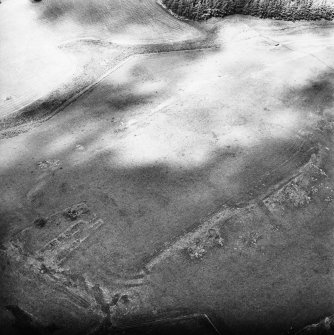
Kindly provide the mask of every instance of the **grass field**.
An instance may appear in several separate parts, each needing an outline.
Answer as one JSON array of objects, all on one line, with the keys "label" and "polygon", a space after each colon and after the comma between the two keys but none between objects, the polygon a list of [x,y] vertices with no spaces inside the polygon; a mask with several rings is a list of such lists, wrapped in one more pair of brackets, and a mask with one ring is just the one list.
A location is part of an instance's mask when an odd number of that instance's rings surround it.
[{"label": "grass field", "polygon": [[[16,320],[7,307],[15,305],[31,314],[48,334],[95,334],[93,327],[122,324],[165,317],[171,313],[208,313],[222,334],[226,325],[233,334],[257,334],[290,335],[304,326],[334,313],[333,299],[334,229],[333,137],[334,123],[334,24],[330,21],[284,21],[237,15],[196,22],[178,20],[152,0],[106,1],[45,1],[5,0],[0,6],[0,38],[6,48],[1,51],[1,94],[14,96],[0,107],[29,100],[43,92],[43,97],[17,116],[18,123],[1,123],[0,141],[0,328],[12,335]],[[83,75],[74,88],[67,85],[73,68]]]},{"label": "grass field", "polygon": [[0,36],[2,47],[0,51],[0,61],[2,65],[0,69],[0,117],[6,116],[70,82],[74,76],[82,75],[87,69],[87,64],[91,62],[91,55],[95,52],[92,47],[88,52],[75,52],[75,47],[64,49],[59,48],[66,43],[86,39],[124,44],[130,47],[136,45],[179,42],[203,38],[202,32],[189,24],[176,20],[152,0],[138,1],[110,1],[104,0],[92,1],[67,1],[63,0],[35,2],[18,0],[4,1],[0,9]]},{"label": "grass field", "polygon": [[195,38],[200,35],[198,31],[185,23],[174,19],[169,15],[157,4],[155,0],[145,0],[139,1],[135,0],[119,1],[97,0],[93,1],[79,0],[59,0],[57,1],[47,0],[40,3],[35,6],[41,21],[52,23],[54,28],[59,29],[68,36],[68,33],[72,33],[72,37],[77,37],[83,34],[86,36],[92,36],[101,39],[107,39],[114,42],[125,44],[132,44],[179,41]]}]

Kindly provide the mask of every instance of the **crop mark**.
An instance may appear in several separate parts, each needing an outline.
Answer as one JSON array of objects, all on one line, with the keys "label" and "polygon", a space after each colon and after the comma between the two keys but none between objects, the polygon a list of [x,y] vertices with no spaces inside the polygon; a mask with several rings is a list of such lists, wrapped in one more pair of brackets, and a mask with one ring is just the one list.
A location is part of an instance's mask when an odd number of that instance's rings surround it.
[{"label": "crop mark", "polygon": [[91,303],[86,299],[80,295],[76,293],[75,293],[68,288],[60,284],[56,284],[55,289],[60,292],[64,294],[75,304],[85,309],[89,308],[91,305]]},{"label": "crop mark", "polygon": [[221,223],[225,221],[235,214],[235,209],[230,208],[227,206],[223,206],[220,211],[216,213],[210,217],[203,220],[202,222],[195,230],[191,231],[180,237],[170,246],[156,254],[148,261],[144,267],[143,272],[150,273],[154,267],[177,252],[185,249],[191,246],[192,242],[197,239],[201,239],[206,236],[209,230],[214,228]]},{"label": "crop mark", "polygon": [[[47,267],[55,269],[63,265],[73,252],[98,229],[104,224],[103,220],[96,217],[96,214],[90,212],[88,206],[84,203],[79,203],[65,209],[49,216],[48,218],[44,219],[46,223],[41,227],[36,227],[36,224],[19,232],[10,242],[13,247],[22,255],[27,254],[33,259]],[[27,239],[32,241],[32,247],[26,249],[24,243]],[[52,240],[47,240],[49,235],[58,234]],[[48,241],[40,247],[37,246],[45,239]],[[35,248],[35,250],[30,250]]]},{"label": "crop mark", "polygon": [[42,257],[47,260],[48,265],[52,265],[61,266],[65,262],[72,252],[80,246],[91,234],[94,231],[101,227],[105,222],[101,219],[93,219],[89,221],[81,220],[77,222],[70,227],[65,231],[49,242],[46,245],[36,252],[36,257]]},{"label": "crop mark", "polygon": [[[109,296],[126,290],[127,293],[132,291],[139,287],[143,286],[146,276],[145,272],[136,272],[124,278],[114,278],[112,282],[115,292],[110,292],[109,288],[102,287],[99,284],[93,283],[83,276],[78,280],[71,270],[63,267],[66,261],[77,248],[105,223],[102,219],[98,218],[94,212],[93,214],[85,203],[79,203],[51,215],[47,218],[47,222],[42,228],[35,225],[25,229],[15,235],[6,247],[6,251],[9,257],[15,258],[20,264],[29,269],[29,279],[31,276],[35,282],[37,280],[45,284],[60,294],[64,298],[80,308],[87,309],[91,309],[108,316],[110,319],[109,302]],[[34,251],[27,251],[24,243],[26,239],[46,239],[45,233],[48,236],[58,230],[56,237],[48,241]]]},{"label": "crop mark", "polygon": [[[224,246],[225,242],[223,237],[220,234],[221,228],[228,223],[230,219],[235,218],[242,217],[247,213],[254,211],[255,208],[259,208],[269,219],[275,230],[282,230],[282,224],[272,212],[269,205],[270,201],[275,199],[283,190],[297,180],[304,178],[308,180],[312,180],[312,176],[323,177],[325,174],[320,167],[321,161],[324,155],[328,154],[324,148],[320,147],[316,155],[313,148],[307,151],[311,157],[305,164],[296,170],[288,177],[270,188],[263,194],[240,207],[231,207],[226,204],[221,207],[219,211],[206,218],[193,230],[180,237],[169,246],[156,254],[152,258],[148,260],[142,271],[148,276],[154,267],[163,261],[174,256],[182,251],[187,250],[191,258],[202,258],[208,249],[218,246]],[[214,239],[210,238],[212,234],[211,231],[214,231]],[[309,182],[307,188],[312,187],[311,182]]]},{"label": "crop mark", "polygon": [[268,218],[270,223],[274,230],[281,230],[282,228],[282,224],[277,218],[268,208],[262,199],[258,199],[256,203],[258,206],[262,211]]}]

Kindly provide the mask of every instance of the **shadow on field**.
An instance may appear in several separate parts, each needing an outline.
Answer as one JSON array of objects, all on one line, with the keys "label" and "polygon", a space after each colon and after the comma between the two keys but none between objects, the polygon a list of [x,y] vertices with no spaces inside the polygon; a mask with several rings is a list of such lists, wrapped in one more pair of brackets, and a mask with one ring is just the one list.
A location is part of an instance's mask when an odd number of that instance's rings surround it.
[{"label": "shadow on field", "polygon": [[[42,3],[34,5],[41,11],[40,18],[48,22],[55,22],[64,19],[72,19],[83,25],[106,24],[110,20],[115,20],[117,23],[117,16],[125,22],[132,23],[141,14],[136,5],[136,2],[132,1],[128,3],[122,4],[118,1],[98,0],[88,2],[86,1],[75,1],[59,0],[57,1],[43,1]],[[145,5],[142,11],[147,12]],[[124,27],[119,27],[120,31],[124,29]],[[132,6],[134,10],[130,10]]]},{"label": "shadow on field", "polygon": [[97,27],[112,34],[131,32],[135,36],[138,32],[143,31],[143,36],[136,36],[141,38],[150,37],[156,33],[156,39],[163,41],[165,33],[172,39],[176,38],[180,34],[189,34],[198,35],[198,31],[186,22],[177,20],[158,5],[155,0],[143,0],[111,1],[105,0],[83,1],[74,1],[60,0],[56,1],[47,0],[32,4],[39,13],[40,20],[45,23],[52,24],[61,23],[65,21],[72,22],[88,28]]},{"label": "shadow on field", "polygon": [[[133,156],[128,155],[126,163],[121,162],[122,146],[115,149],[115,143],[130,139],[135,146],[136,129],[128,129],[128,121],[141,107],[162,96],[166,86],[140,93],[134,90],[141,84],[135,80],[125,80],[124,84],[100,83],[91,100],[92,92],[39,127],[3,143],[1,149],[5,158],[1,168],[1,233],[3,242],[22,229],[32,226],[37,217],[46,218],[74,204],[83,202],[106,223],[72,253],[66,264],[74,275],[88,274],[93,282],[109,287],[115,285],[113,280],[128,276],[139,270],[164,247],[189,230],[197,227],[201,219],[224,205],[235,207],[254,199],[275,184],[288,177],[307,161],[316,150],[318,143],[325,144],[328,139],[316,130],[310,136],[287,138],[265,138],[254,148],[238,145],[210,147],[200,164],[183,164],[185,158],[181,155],[177,164],[166,159],[165,163],[152,159],[151,163],[140,163],[141,147],[136,147]],[[322,206],[323,214],[310,210],[291,219],[291,227],[287,234],[278,231],[276,240],[267,245],[266,253],[245,253],[226,249],[201,261],[179,263],[167,262],[152,276],[149,308],[139,312],[153,316],[158,312],[176,308],[194,312],[210,313],[218,324],[228,323],[242,334],[281,334],[289,325],[315,321],[333,309],[332,282],[330,278],[332,267],[331,224],[316,234],[317,226],[328,223],[331,218]],[[56,285],[49,287],[41,274],[32,274],[20,264],[12,265],[1,250],[1,305],[23,305],[47,324],[57,323],[58,327],[73,334],[91,326],[92,312],[80,310]],[[310,111],[316,115],[333,107],[332,74],[324,74],[305,86],[291,90],[282,99],[298,109]],[[241,230],[239,222],[231,222],[227,225],[227,241]],[[215,123],[207,112],[208,125]],[[246,120],[251,131],[256,125]],[[153,144],[154,138],[146,143],[147,149]]]},{"label": "shadow on field", "polygon": [[311,80],[307,84],[302,87],[294,88],[290,89],[283,98],[283,100],[288,106],[309,112],[318,113],[321,115],[323,114],[325,110],[329,110],[333,108],[334,104],[334,75],[333,71],[329,71],[322,74],[316,78]]},{"label": "shadow on field", "polygon": [[[231,148],[214,152],[200,167],[182,169],[157,163],[145,166],[117,167],[117,155],[112,151],[98,153],[81,162],[76,160],[75,143],[69,148],[60,150],[53,158],[62,160],[60,167],[45,174],[43,187],[37,190],[31,203],[24,194],[39,181],[42,173],[34,162],[27,165],[24,157],[5,171],[6,181],[2,186],[1,204],[7,206],[6,212],[1,212],[1,225],[6,241],[9,233],[32,225],[36,216],[45,217],[72,204],[84,201],[106,222],[106,226],[87,243],[75,252],[68,264],[73,275],[87,272],[101,285],[109,287],[115,278],[119,278],[141,268],[143,264],[168,242],[188,229],[196,227],[199,219],[224,204],[235,205],[241,201],[246,201],[263,192],[267,187],[285,177],[308,159],[303,151],[295,157],[293,150],[295,143],[283,143],[279,145],[274,141],[266,142],[245,165],[252,170],[236,171],[231,182],[238,188],[231,200],[231,189],[223,189],[209,178],[211,172],[218,171],[223,177],[224,165],[233,158],[232,152],[240,152],[243,148]],[[284,242],[273,242],[265,255],[239,254],[227,249],[224,256],[210,256],[203,260],[185,264],[169,263],[163,265],[156,275],[153,285],[154,293],[149,307],[160,311],[155,317],[148,309],[140,312],[149,319],[159,318],[159,313],[174,310],[183,310],[187,313],[208,313],[219,329],[223,329],[225,323],[238,330],[237,334],[281,334],[288,324],[300,326],[318,320],[332,309],[331,282],[327,279],[332,268],[331,255],[332,249],[328,248],[331,227],[328,215],[319,219],[319,213],[314,213],[306,216],[305,229],[312,229],[312,237],[302,229],[290,230]],[[69,309],[67,297],[39,283],[38,277],[28,281],[29,275],[23,272],[14,272],[14,267],[1,256],[2,276],[1,302],[26,306],[47,324],[52,324],[56,320],[57,327],[66,333],[75,334],[83,329],[92,327],[91,320],[79,319]],[[26,143],[31,149],[31,154],[42,153],[55,138],[50,139],[50,133],[30,137]],[[83,148],[88,148],[96,139],[110,131],[110,126],[106,123],[90,133],[84,133],[79,142]],[[56,135],[60,139],[68,136],[68,129],[73,127],[80,131],[80,126],[72,119],[61,124]],[[227,239],[232,238],[229,234],[238,232],[238,224],[232,222],[226,226]],[[255,189],[262,176],[266,177],[268,183],[265,188]],[[279,161],[290,161],[291,165],[284,169],[277,168]],[[134,322],[133,317],[123,316],[124,322]],[[319,225],[323,227],[319,234],[313,234]],[[15,274],[15,280],[11,280],[11,273]],[[136,322],[142,321],[141,317],[137,316]]]}]

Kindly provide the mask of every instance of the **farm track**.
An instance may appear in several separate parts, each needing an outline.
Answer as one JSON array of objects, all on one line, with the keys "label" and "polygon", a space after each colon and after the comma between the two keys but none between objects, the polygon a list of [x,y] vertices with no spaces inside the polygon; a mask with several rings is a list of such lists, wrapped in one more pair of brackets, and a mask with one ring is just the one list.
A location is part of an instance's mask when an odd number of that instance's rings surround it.
[{"label": "farm track", "polygon": [[[75,88],[71,96],[63,98],[60,97],[58,103],[53,102],[58,100],[53,91],[49,97],[40,98],[21,108],[13,112],[7,117],[0,119],[0,138],[7,138],[15,135],[23,131],[26,123],[36,122],[40,123],[48,120],[72,104],[85,94],[90,92],[104,79],[131,60],[137,57],[142,57],[154,54],[162,54],[179,52],[213,50],[220,47],[214,43],[214,34],[208,32],[207,37],[189,41],[174,43],[163,43],[144,45],[136,47],[124,56],[122,55],[117,64],[110,68],[99,77],[92,82],[84,85],[80,84],[80,77],[75,78],[78,83],[65,84],[73,87],[77,86],[80,88]],[[62,47],[69,43],[79,43],[83,41],[89,44],[98,44],[109,45],[102,41],[89,38],[89,39],[84,38],[70,41],[63,42]],[[28,124],[29,127],[36,125],[34,124]],[[49,108],[49,100],[51,104],[51,108]]]},{"label": "farm track", "polygon": [[[205,33],[193,25],[176,20],[159,6],[154,0],[147,0],[139,2],[134,0],[124,2],[112,1],[103,1],[85,3],[85,1],[70,2],[61,0],[56,3],[52,1],[47,1],[37,4],[31,4],[27,9],[34,11],[34,25],[41,24],[43,29],[52,29],[53,47],[56,49],[67,41],[84,40],[88,38],[102,41],[106,44],[114,45],[127,39],[126,37],[133,37],[128,44],[122,45],[125,51],[133,45],[143,46],[148,45],[182,43],[191,40],[202,39],[206,37]],[[36,109],[40,103],[53,97],[53,92],[41,94],[23,85],[23,90],[11,97],[9,93],[8,101],[1,102],[0,106],[3,110],[0,129],[8,126],[11,121],[14,125],[18,125],[19,114],[23,112],[27,115],[27,109]],[[73,83],[71,78],[67,78],[66,82],[60,83],[52,89],[56,91],[61,90],[61,86],[65,85],[68,89],[72,90],[72,86],[80,85],[80,68],[82,64],[72,64],[75,77]],[[44,68],[32,70],[37,73],[30,73],[27,78],[23,73],[20,79],[23,83],[28,79],[31,83],[38,74],[45,81]],[[70,22],[70,27],[57,31],[58,24],[49,26],[60,21],[60,27],[64,18],[66,22]],[[36,62],[39,56],[37,50],[28,51],[37,53],[29,56]],[[14,9],[19,11],[20,7],[16,0]],[[121,33],[120,37],[115,37],[113,32]],[[12,14],[9,10],[7,16],[15,15],[15,10]],[[7,23],[3,24],[2,30],[7,28]],[[5,85],[1,93],[6,94]],[[126,36],[121,34],[126,29]],[[15,34],[11,39],[15,42]],[[3,95],[2,99],[8,99]],[[84,85],[89,85],[91,82]]]},{"label": "farm track", "polygon": [[[188,51],[198,51],[208,49],[220,48],[221,46],[215,42],[216,35],[214,31],[206,31],[201,27],[193,23],[187,25],[193,27],[200,33],[201,37],[174,42],[168,41],[159,44],[155,41],[147,44],[143,43],[133,46],[121,45],[107,39],[101,39],[94,37],[94,34],[96,22],[88,22],[88,26],[91,30],[85,31],[86,36],[62,41],[57,47],[65,48],[69,45],[74,46],[83,42],[89,45],[101,45],[107,48],[113,48],[122,49],[122,55],[108,68],[98,78],[88,82],[83,82],[80,75],[75,77],[73,82],[67,83],[65,85],[68,92],[64,97],[58,95],[60,91],[62,96],[64,90],[60,87],[46,96],[41,97],[11,112],[10,115],[0,118],[0,138],[7,138],[28,130],[32,126],[34,122],[44,122],[63,110],[85,94],[90,92],[99,83],[105,78],[133,58],[142,55]],[[157,22],[176,32],[184,28],[185,23],[176,19],[153,0],[147,0],[140,3],[140,5],[135,1],[128,1],[121,5],[112,3],[103,3],[101,8],[97,9],[96,17],[108,28],[112,29],[115,23],[112,17],[106,13],[115,12],[123,12],[126,17],[137,7],[137,14],[133,19],[133,23],[142,24],[144,23],[153,29]],[[68,15],[67,10],[75,16],[79,12],[76,7],[79,4],[67,5],[61,2],[56,6],[49,0],[44,3],[49,16],[54,19],[61,13]],[[330,66],[316,56],[305,52],[291,49],[288,45],[282,45],[290,50],[313,57],[330,68]],[[305,30],[305,27],[289,27],[289,28],[276,28],[277,31],[288,29],[291,33]],[[276,42],[266,36],[262,36],[255,28],[247,25],[247,28],[252,30],[264,38]],[[316,24],[312,27],[307,28],[312,30],[329,26]],[[160,39],[164,39],[162,33],[157,31],[156,34]],[[158,10],[159,14],[151,17],[150,13]],[[86,19],[76,17],[79,22]]]}]

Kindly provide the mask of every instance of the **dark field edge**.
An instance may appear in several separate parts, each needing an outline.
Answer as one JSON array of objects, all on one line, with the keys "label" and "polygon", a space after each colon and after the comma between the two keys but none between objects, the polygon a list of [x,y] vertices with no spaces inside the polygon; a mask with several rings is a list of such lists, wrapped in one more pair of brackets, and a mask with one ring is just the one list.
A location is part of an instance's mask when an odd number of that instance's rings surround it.
[{"label": "dark field edge", "polygon": [[[237,335],[228,327],[217,320],[215,315],[208,315],[205,313],[193,313],[183,310],[165,312],[154,319],[148,318],[144,315],[134,318],[118,326],[114,325],[107,319],[92,321],[91,326],[84,330],[78,324],[78,329],[73,328],[67,332],[52,323],[47,325],[43,325],[32,315],[17,305],[7,305],[0,311],[10,314],[10,325],[4,325],[4,335],[53,335],[60,334],[65,335],[69,334],[88,335],[142,335],[146,334],[155,335],[161,335],[173,333],[173,335],[181,334],[186,335]],[[334,333],[334,315],[323,318],[317,323],[311,324],[297,331],[292,329],[285,334],[289,335],[329,335]],[[244,331],[238,333],[238,335],[247,334],[247,326]]]}]

